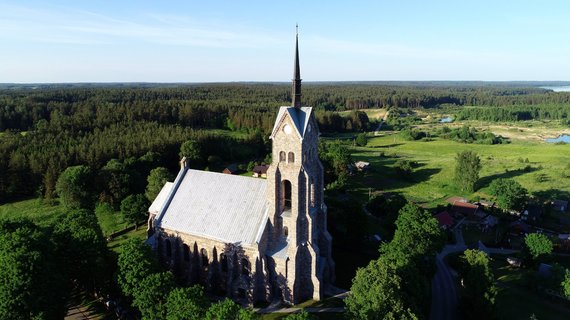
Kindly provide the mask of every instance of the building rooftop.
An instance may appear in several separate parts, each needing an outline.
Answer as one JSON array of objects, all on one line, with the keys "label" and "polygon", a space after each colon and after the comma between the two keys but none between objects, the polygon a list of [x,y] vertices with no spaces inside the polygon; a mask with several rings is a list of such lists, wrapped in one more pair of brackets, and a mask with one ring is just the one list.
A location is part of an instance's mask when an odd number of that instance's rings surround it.
[{"label": "building rooftop", "polygon": [[168,195],[172,189],[173,183],[171,182],[166,182],[155,199],[152,203],[148,210],[149,213],[157,214],[163,206],[166,201]]},{"label": "building rooftop", "polygon": [[253,244],[257,242],[267,220],[267,207],[266,198],[267,180],[189,169],[184,167],[176,179],[175,184],[157,220],[157,226],[169,230],[199,236],[229,243]]}]

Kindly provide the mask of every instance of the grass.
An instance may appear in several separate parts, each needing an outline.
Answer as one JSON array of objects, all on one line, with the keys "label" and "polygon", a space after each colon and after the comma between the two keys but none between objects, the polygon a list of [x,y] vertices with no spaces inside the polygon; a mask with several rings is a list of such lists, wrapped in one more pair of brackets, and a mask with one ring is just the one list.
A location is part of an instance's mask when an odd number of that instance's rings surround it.
[{"label": "grass", "polygon": [[568,319],[570,316],[570,309],[566,308],[558,302],[551,300],[537,292],[532,291],[524,286],[525,282],[525,276],[535,271],[522,268],[511,268],[506,261],[506,255],[493,255],[491,265],[498,283],[499,290],[496,300],[497,315],[499,319],[529,319],[533,313],[538,319]]},{"label": "grass", "polygon": [[[472,198],[478,197],[488,198],[488,184],[495,178],[512,178],[518,181],[531,193],[566,198],[570,197],[570,180],[559,174],[565,170],[570,156],[570,146],[528,141],[515,141],[510,144],[493,145],[465,144],[447,140],[419,141],[406,141],[397,134],[378,137],[370,137],[367,147],[351,147],[354,161],[362,160],[372,163],[368,173],[360,173],[350,180],[349,187],[363,202],[367,200],[369,189],[401,193],[409,199],[418,203],[434,206],[443,203],[446,198],[457,195]],[[479,189],[473,193],[460,192],[453,184],[453,179],[456,153],[467,150],[476,152],[481,157],[482,169],[480,175]],[[414,161],[418,164],[410,180],[404,180],[393,169],[394,163],[401,158]],[[536,182],[536,174],[543,174],[548,177],[544,182]],[[519,160],[529,158],[529,164]],[[524,170],[527,165],[531,167]]]},{"label": "grass", "polygon": [[[387,109],[381,108],[375,108],[371,109],[361,109],[357,110],[360,111],[365,112],[370,120],[382,119],[386,113]],[[343,111],[338,113],[342,116],[347,116],[353,111],[351,110],[347,111]]]},{"label": "grass", "polygon": [[146,239],[147,235],[146,226],[141,226],[137,229],[139,230],[134,230],[126,233],[113,239],[113,240],[109,241],[107,245],[109,249],[110,249],[116,253],[120,253],[122,244],[123,244],[128,240],[132,238],[134,238],[138,239],[142,241]]},{"label": "grass", "polygon": [[64,214],[66,210],[63,206],[58,204],[52,205],[47,204],[38,199],[30,199],[1,205],[0,206],[0,219],[7,219],[28,218],[41,226],[46,226],[51,224]]}]

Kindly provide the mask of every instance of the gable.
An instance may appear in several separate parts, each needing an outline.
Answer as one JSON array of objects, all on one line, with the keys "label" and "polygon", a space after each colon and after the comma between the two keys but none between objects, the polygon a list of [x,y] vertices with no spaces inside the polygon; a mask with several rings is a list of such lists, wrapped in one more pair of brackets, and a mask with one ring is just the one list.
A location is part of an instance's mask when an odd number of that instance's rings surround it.
[{"label": "gable", "polygon": [[297,134],[300,139],[304,137],[309,123],[311,118],[312,111],[312,107],[303,107],[299,109],[292,107],[282,106],[279,110],[270,138],[272,139],[277,133],[281,129],[284,122],[289,121],[292,123],[292,127]]}]

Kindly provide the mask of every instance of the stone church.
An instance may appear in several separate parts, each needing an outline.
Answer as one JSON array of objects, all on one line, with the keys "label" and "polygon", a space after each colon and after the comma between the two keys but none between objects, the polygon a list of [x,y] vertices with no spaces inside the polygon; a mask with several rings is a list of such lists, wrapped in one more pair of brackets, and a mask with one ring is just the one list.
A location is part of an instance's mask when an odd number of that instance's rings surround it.
[{"label": "stone church", "polygon": [[186,160],[182,159],[181,168],[174,182],[166,184],[149,209],[150,242],[159,255],[160,260],[178,276],[189,284],[198,283],[214,294],[224,295],[245,304],[266,301],[282,300],[288,303],[297,303],[310,299],[321,299],[325,290],[334,281],[335,265],[331,256],[332,237],[327,230],[327,208],[323,200],[323,167],[319,159],[317,150],[319,131],[312,107],[302,107],[298,41],[296,36],[292,105],[280,107],[270,138],[272,142],[272,162],[267,171],[267,179],[231,175],[190,169]]}]

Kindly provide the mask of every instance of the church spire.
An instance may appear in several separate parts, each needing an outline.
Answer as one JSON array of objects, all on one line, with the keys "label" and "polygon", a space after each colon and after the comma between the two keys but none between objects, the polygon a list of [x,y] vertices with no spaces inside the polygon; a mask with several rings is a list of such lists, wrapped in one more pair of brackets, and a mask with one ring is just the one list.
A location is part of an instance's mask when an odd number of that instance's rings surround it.
[{"label": "church spire", "polygon": [[298,38],[298,25],[296,25],[296,42],[295,53],[294,72],[294,76],[292,86],[292,106],[297,109],[301,108],[301,85],[300,70],[299,61]]}]

